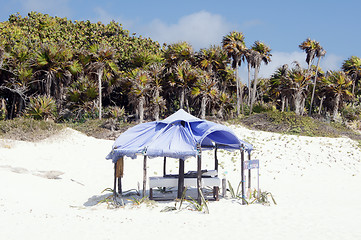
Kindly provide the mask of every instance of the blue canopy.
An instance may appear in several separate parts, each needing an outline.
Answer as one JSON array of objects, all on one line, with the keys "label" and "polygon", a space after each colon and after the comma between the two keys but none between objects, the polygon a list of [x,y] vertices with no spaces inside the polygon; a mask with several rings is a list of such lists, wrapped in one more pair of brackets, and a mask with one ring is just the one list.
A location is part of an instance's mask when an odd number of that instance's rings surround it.
[{"label": "blue canopy", "polygon": [[168,157],[185,159],[185,158],[197,155],[197,146],[203,148],[211,149],[215,147],[228,150],[243,149],[249,152],[253,149],[252,145],[239,139],[230,128],[220,124],[200,119],[189,114],[182,109],[163,120],[139,124],[127,130],[118,137],[113,145],[112,150],[106,158],[116,162],[119,157],[125,156],[135,158],[137,154],[147,155],[149,157]]}]

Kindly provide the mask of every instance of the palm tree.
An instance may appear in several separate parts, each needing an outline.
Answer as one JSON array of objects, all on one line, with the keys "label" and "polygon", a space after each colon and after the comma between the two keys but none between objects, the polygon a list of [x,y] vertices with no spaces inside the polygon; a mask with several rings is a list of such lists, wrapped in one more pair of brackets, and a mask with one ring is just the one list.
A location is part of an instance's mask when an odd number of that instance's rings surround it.
[{"label": "palm tree", "polygon": [[313,87],[311,99],[309,113],[310,116],[312,113],[312,109],[314,98],[316,86],[317,79],[319,67],[319,65],[321,57],[325,56],[326,52],[321,45],[317,42],[315,44],[315,51],[316,49],[315,55],[318,59],[316,67],[316,70],[313,82]]},{"label": "palm tree", "polygon": [[295,67],[291,69],[288,68],[288,65],[283,65],[282,67],[278,68],[276,72],[271,76],[270,81],[270,91],[273,96],[277,98],[281,97],[282,101],[282,105],[281,109],[284,110],[285,101],[291,100],[292,106],[292,110],[294,110],[297,115],[302,115],[305,103],[305,99],[307,95],[308,87],[310,78],[306,71],[302,69],[298,62],[295,62]]},{"label": "palm tree", "polygon": [[103,80],[107,80],[108,82],[112,82],[116,77],[119,71],[119,69],[115,62],[115,54],[114,49],[105,46],[101,46],[97,44],[90,46],[91,62],[87,65],[91,73],[96,73],[98,80],[98,92],[99,90],[98,97],[99,119],[103,118],[102,117],[102,84]]},{"label": "palm tree", "polygon": [[308,65],[308,72],[310,72],[311,66],[314,59],[316,55],[317,47],[317,42],[314,40],[309,39],[311,38],[307,38],[306,40],[302,42],[299,46],[300,49],[306,52],[306,62]]},{"label": "palm tree", "polygon": [[328,75],[324,80],[327,95],[326,96],[326,102],[328,99],[331,103],[332,101],[333,109],[333,120],[337,120],[336,119],[338,112],[338,110],[342,102],[342,101],[350,99],[354,96],[353,95],[349,90],[350,85],[351,86],[352,82],[348,75],[345,72],[341,71],[331,71]]},{"label": "palm tree", "polygon": [[297,66],[289,72],[288,82],[288,86],[291,91],[291,94],[293,102],[293,107],[296,114],[297,115],[302,115],[304,111],[305,99],[306,99],[310,77],[308,75],[304,70]]},{"label": "palm tree", "polygon": [[[186,86],[187,84],[183,79],[180,68],[192,70],[192,66],[195,61],[194,55],[194,51],[192,47],[189,43],[185,42],[179,42],[172,44],[168,45],[164,51],[165,77],[165,87],[167,87],[167,90],[165,94],[169,98],[174,99],[174,95],[178,93],[175,92],[179,92],[179,100],[180,108],[184,108],[185,100],[187,105],[188,111],[189,111],[188,103],[185,98],[185,94],[190,89]],[[168,103],[172,103],[169,100]]]},{"label": "palm tree", "polygon": [[237,108],[237,115],[241,114],[240,113],[240,106],[241,102],[240,91],[240,81],[239,76],[238,69],[240,66],[246,51],[246,47],[244,39],[245,38],[242,32],[238,32],[234,31],[229,34],[223,37],[222,44],[223,49],[227,52],[228,56],[228,57],[232,59],[232,67],[235,71],[236,75],[237,99],[236,110]]},{"label": "palm tree", "polygon": [[196,84],[195,82],[195,87],[193,87],[192,91],[192,95],[196,97],[200,96],[201,98],[201,119],[205,119],[207,103],[212,99],[216,99],[216,97],[218,94],[217,84],[215,80],[210,73],[207,72],[203,70],[199,70],[198,73],[199,71]]},{"label": "palm tree", "polygon": [[213,72],[213,74],[217,74],[221,71],[224,71],[227,65],[228,61],[227,53],[220,47],[218,46],[211,46],[210,48],[206,49],[201,49],[197,55],[196,54],[197,61],[198,59],[198,64],[202,69],[207,71],[209,72]]},{"label": "palm tree", "polygon": [[223,91],[218,94],[218,103],[219,109],[217,113],[217,117],[221,119],[227,119],[228,116],[229,115],[224,113],[229,113],[232,108],[232,105],[230,95]]},{"label": "palm tree", "polygon": [[252,92],[250,107],[250,115],[252,112],[253,105],[254,103],[256,98],[256,94],[258,81],[258,75],[260,68],[262,62],[266,64],[267,65],[271,60],[270,56],[271,57],[272,55],[270,54],[271,50],[267,45],[259,41],[256,41],[251,48],[253,51],[251,62],[251,64],[254,68],[254,78]]},{"label": "palm tree", "polygon": [[151,83],[151,87],[153,94],[151,102],[153,102],[154,106],[154,118],[157,122],[159,120],[159,116],[160,114],[161,108],[165,109],[165,102],[164,98],[160,95],[161,90],[162,92],[162,78],[164,73],[164,69],[165,69],[164,65],[160,63],[153,63],[146,69],[148,69],[148,73]]},{"label": "palm tree", "polygon": [[138,68],[131,71],[129,75],[129,80],[131,84],[131,88],[129,93],[136,107],[136,112],[140,123],[144,122],[144,111],[146,103],[146,99],[147,95],[150,90],[150,78],[148,72],[144,70]]},{"label": "palm tree", "polygon": [[185,42],[178,42],[180,43],[175,43],[167,46],[167,47],[164,52],[164,55],[165,65],[169,72],[173,72],[173,71],[176,67],[178,65],[184,61],[189,61],[187,62],[192,63],[194,60],[194,51],[192,47],[189,43]]},{"label": "palm tree", "polygon": [[251,97],[251,74],[252,62],[255,56],[254,55],[256,54],[254,50],[252,49],[247,49],[245,53],[245,58],[247,62],[248,78],[248,97],[247,104],[250,105]]},{"label": "palm tree", "polygon": [[179,89],[180,93],[179,99],[180,109],[184,108],[185,103],[187,105],[187,109],[189,112],[189,108],[188,99],[186,99],[186,95],[188,95],[189,90],[192,88],[197,79],[197,73],[196,69],[192,67],[190,63],[188,61],[184,61],[182,62],[176,66],[174,79],[172,79],[171,85],[176,87]]},{"label": "palm tree", "polygon": [[352,93],[354,96],[355,92],[355,86],[358,85],[359,82],[361,78],[361,60],[359,57],[355,56],[351,56],[350,58],[345,60],[342,65],[342,69],[347,75],[351,77],[352,81]]},{"label": "palm tree", "polygon": [[71,74],[68,69],[73,56],[71,51],[64,46],[52,45],[42,45],[40,49],[35,53],[34,66],[36,70],[34,73],[35,77],[39,76],[43,84],[40,90],[40,94],[44,93],[48,96],[55,96],[56,101],[60,101],[63,97],[63,90],[65,86],[70,82]]},{"label": "palm tree", "polygon": [[284,65],[276,69],[276,71],[270,78],[270,95],[276,103],[278,99],[281,99],[281,111],[283,112],[285,108],[286,101],[288,102],[287,98],[290,94],[289,93],[290,90],[287,85],[287,79],[289,76],[289,71],[288,66],[289,65],[285,64]]},{"label": "palm tree", "polygon": [[1,94],[6,100],[8,106],[11,106],[7,112],[7,118],[12,118],[17,116],[21,113],[25,106],[26,101],[29,95],[35,93],[30,89],[33,77],[33,74],[31,66],[32,57],[31,50],[24,46],[20,47],[14,48],[5,54],[5,50],[3,53],[2,66],[4,66],[0,68],[0,77],[1,75],[0,84],[1,84],[0,88]]}]

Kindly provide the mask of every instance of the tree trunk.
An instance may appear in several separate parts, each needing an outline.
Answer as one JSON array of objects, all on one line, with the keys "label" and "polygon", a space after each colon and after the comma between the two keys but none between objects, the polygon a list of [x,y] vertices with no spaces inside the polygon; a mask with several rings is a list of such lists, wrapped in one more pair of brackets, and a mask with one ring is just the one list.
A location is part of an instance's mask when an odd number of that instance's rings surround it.
[{"label": "tree trunk", "polygon": [[148,156],[144,155],[143,162],[143,189],[142,189],[143,191],[142,196],[145,197],[146,195],[146,187],[147,171],[147,157]]},{"label": "tree trunk", "polygon": [[320,61],[320,58],[322,57],[318,57],[317,65],[316,67],[316,71],[313,84],[312,96],[311,99],[309,112],[309,116],[311,116],[312,112],[312,108],[314,99],[315,92],[317,79],[318,69]]},{"label": "tree trunk", "polygon": [[259,66],[256,66],[255,71],[254,78],[254,82],[252,90],[252,95],[250,107],[250,114],[252,114],[252,109],[255,101],[257,88],[258,80]]},{"label": "tree trunk", "polygon": [[243,95],[243,91],[244,87],[243,84],[241,88],[240,86],[240,94],[241,108],[241,112],[243,116],[244,114],[244,110]]},{"label": "tree trunk", "polygon": [[247,102],[249,106],[250,105],[251,93],[251,79],[250,81],[251,75],[251,65],[252,64],[248,63],[248,98]]},{"label": "tree trunk", "polygon": [[238,63],[236,66],[236,83],[237,87],[236,85],[237,93],[236,91],[237,101],[236,105],[237,117],[240,113],[240,88],[239,90],[240,84],[239,78],[238,74],[239,76]]},{"label": "tree trunk", "polygon": [[188,98],[185,97],[185,102],[188,114],[189,112],[190,114],[190,110]]},{"label": "tree trunk", "polygon": [[282,103],[281,112],[284,112],[285,104],[286,97],[284,95],[282,98]]},{"label": "tree trunk", "polygon": [[154,115],[155,121],[159,121],[160,110],[159,101],[158,103],[159,97],[159,91],[160,90],[156,89],[155,94],[156,106],[155,104]]},{"label": "tree trunk", "polygon": [[321,114],[323,102],[325,98],[324,95],[321,99],[319,109],[318,114]]},{"label": "tree trunk", "polygon": [[302,107],[302,93],[301,91],[297,91],[294,96],[294,103],[295,111],[296,115],[301,115],[302,111],[301,109]]},{"label": "tree trunk", "polygon": [[207,98],[204,94],[202,97],[201,106],[201,119],[205,119],[206,113],[206,106]]},{"label": "tree trunk", "polygon": [[49,71],[47,75],[46,74],[46,79],[45,90],[46,96],[48,96],[49,97],[51,93],[51,82],[52,84],[51,80],[52,76],[50,75],[52,75]]},{"label": "tree trunk", "polygon": [[186,89],[182,88],[180,98],[180,109],[184,109],[185,90]]},{"label": "tree trunk", "polygon": [[13,93],[13,100],[11,109],[10,114],[10,119],[13,119],[15,114],[15,108],[16,104],[15,106],[16,100],[16,95],[17,94]]},{"label": "tree trunk", "polygon": [[335,105],[333,111],[333,120],[335,121],[337,117],[339,105],[340,100],[340,96],[341,95],[337,94],[335,100]]},{"label": "tree trunk", "polygon": [[300,110],[301,115],[304,115],[305,104],[305,100],[306,100],[304,97],[301,103]]},{"label": "tree trunk", "polygon": [[99,68],[97,72],[98,78],[98,89],[99,93],[97,94],[99,94],[98,98],[99,102],[99,119],[102,119],[102,80],[103,70],[101,67],[100,70]]},{"label": "tree trunk", "polygon": [[139,112],[139,123],[142,123],[144,120],[144,103],[145,99],[144,98],[146,97],[142,96],[141,96],[139,100],[138,110]]},{"label": "tree trunk", "polygon": [[223,119],[224,121],[224,113],[223,115],[224,109],[223,105],[222,103],[218,112],[217,111],[217,116],[219,119]]},{"label": "tree trunk", "polygon": [[18,117],[21,113],[23,109],[24,105],[24,101],[22,97],[20,95],[18,103],[18,111],[17,115]]}]

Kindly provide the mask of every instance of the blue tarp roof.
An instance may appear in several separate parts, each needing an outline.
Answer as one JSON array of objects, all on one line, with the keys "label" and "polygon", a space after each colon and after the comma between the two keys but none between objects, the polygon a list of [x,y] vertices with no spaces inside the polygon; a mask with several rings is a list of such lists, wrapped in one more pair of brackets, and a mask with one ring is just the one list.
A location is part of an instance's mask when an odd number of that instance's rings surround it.
[{"label": "blue tarp roof", "polygon": [[230,150],[240,149],[243,145],[246,151],[250,152],[253,148],[252,145],[239,139],[230,128],[220,124],[197,118],[188,113],[182,109],[163,120],[139,124],[129,129],[120,135],[113,144],[112,151],[107,155],[106,159],[112,159],[115,163],[119,157],[124,156],[135,158],[137,154],[143,154],[152,157],[163,157],[180,158],[184,159],[192,156],[196,156],[197,152],[197,146],[204,148],[213,148],[217,145],[218,148]]}]

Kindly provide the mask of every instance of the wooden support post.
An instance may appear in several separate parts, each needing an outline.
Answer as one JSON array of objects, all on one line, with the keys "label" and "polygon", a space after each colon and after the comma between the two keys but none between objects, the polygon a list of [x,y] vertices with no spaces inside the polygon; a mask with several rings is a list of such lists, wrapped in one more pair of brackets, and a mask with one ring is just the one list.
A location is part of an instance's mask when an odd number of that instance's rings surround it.
[{"label": "wooden support post", "polygon": [[177,198],[179,198],[179,200],[182,196],[182,194],[184,190],[184,161],[183,159],[179,159],[179,168],[178,185],[178,191]]},{"label": "wooden support post", "polygon": [[218,148],[216,144],[215,149],[215,169],[217,172],[217,176],[218,174],[218,159],[217,154]]},{"label": "wooden support post", "polygon": [[[251,170],[249,167],[248,172],[248,188],[251,189]],[[251,159],[251,155],[249,151],[248,153],[248,159],[250,162]]]},{"label": "wooden support post", "polygon": [[116,163],[114,163],[114,185],[113,192],[113,196],[116,197],[116,185],[117,177],[116,176],[117,172],[116,169],[117,171]]},{"label": "wooden support post", "polygon": [[121,197],[122,195],[122,182],[121,178],[123,177],[124,165],[124,157],[120,157],[117,161],[115,165],[116,171],[115,177],[118,179],[118,193]]},{"label": "wooden support post", "polygon": [[226,196],[227,186],[226,188],[227,184],[226,180],[224,177],[222,180],[222,197],[225,197]]},{"label": "wooden support post", "polygon": [[200,188],[202,188],[201,175],[202,175],[201,170],[201,151],[200,146],[198,150],[197,161],[197,188],[198,194],[197,201],[200,205],[202,201],[201,200],[201,193],[202,189]]},{"label": "wooden support post", "polygon": [[[164,157],[163,164],[163,177],[167,176],[166,175],[166,159],[168,158]],[[166,187],[163,187],[164,193],[166,191]]]},{"label": "wooden support post", "polygon": [[163,176],[166,176],[166,157],[164,157],[163,166]]},{"label": "wooden support post", "polygon": [[146,194],[146,186],[147,170],[147,157],[148,156],[144,155],[143,166],[143,198]]},{"label": "wooden support post", "polygon": [[120,197],[124,196],[122,194],[122,181],[120,176],[118,179],[118,193],[120,196]]},{"label": "wooden support post", "polygon": [[216,201],[219,201],[219,187],[218,186],[214,186],[213,189],[213,196]]},{"label": "wooden support post", "polygon": [[154,189],[150,188],[149,193],[149,199],[152,200],[153,200],[153,190]]},{"label": "wooden support post", "polygon": [[242,195],[242,205],[246,204],[245,203],[245,187],[244,170],[244,147],[242,144],[241,155],[241,187],[242,187],[241,191]]}]

